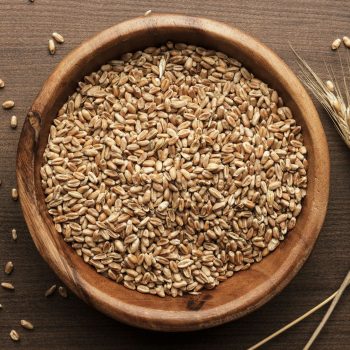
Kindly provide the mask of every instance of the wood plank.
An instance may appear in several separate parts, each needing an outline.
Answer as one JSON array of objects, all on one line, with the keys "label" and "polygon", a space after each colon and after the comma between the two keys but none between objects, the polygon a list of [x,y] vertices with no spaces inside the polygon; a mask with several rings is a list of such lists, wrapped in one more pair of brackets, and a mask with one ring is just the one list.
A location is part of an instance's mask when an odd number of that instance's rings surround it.
[{"label": "wood plank", "polygon": [[[58,282],[54,274],[43,261],[35,249],[25,225],[18,203],[13,202],[10,197],[10,190],[15,184],[15,157],[20,128],[26,111],[51,71],[61,58],[82,41],[97,32],[123,20],[142,14],[149,9],[158,12],[170,12],[209,17],[235,26],[255,36],[273,49],[297,72],[297,65],[288,45],[288,40],[319,73],[324,73],[323,59],[337,66],[339,57],[328,49],[334,37],[350,34],[349,21],[350,5],[348,1],[330,2],[326,0],[292,1],[285,0],[279,1],[199,1],[130,1],[126,3],[120,1],[98,0],[86,2],[74,0],[36,0],[33,4],[25,0],[2,0],[0,6],[0,77],[6,81],[6,88],[0,91],[0,101],[10,98],[16,100],[16,107],[11,111],[0,111],[0,178],[4,184],[0,187],[0,267],[10,260],[16,265],[13,275],[6,279],[14,282],[16,289],[14,293],[0,289],[0,302],[5,307],[0,312],[0,343],[5,350],[17,347],[7,336],[13,327],[22,334],[21,344],[28,349],[95,349],[151,349],[163,347],[169,349],[187,348],[205,349],[219,346],[224,349],[244,349],[271,333],[330,295],[339,285],[349,267],[350,181],[350,152],[342,142],[323,110],[318,108],[328,139],[331,158],[331,194],[327,218],[313,253],[301,271],[293,281],[282,293],[261,309],[242,319],[207,331],[188,334],[154,334],[118,323],[90,308],[72,295],[67,301],[55,296],[47,300],[43,296],[44,291],[54,282]],[[334,314],[315,344],[314,349],[345,349],[350,343],[350,306],[348,292],[340,302]],[[265,349],[301,349],[322,316],[320,312],[267,345]],[[67,42],[59,46],[55,56],[49,56],[47,49],[47,42],[52,31],[62,32]],[[32,321],[37,328],[32,332],[20,329],[19,322],[22,317]],[[15,113],[19,119],[19,128],[15,131],[9,127],[9,117]],[[10,229],[16,226],[19,238],[16,244],[10,239]],[[5,275],[0,271],[0,280],[5,279]]]}]

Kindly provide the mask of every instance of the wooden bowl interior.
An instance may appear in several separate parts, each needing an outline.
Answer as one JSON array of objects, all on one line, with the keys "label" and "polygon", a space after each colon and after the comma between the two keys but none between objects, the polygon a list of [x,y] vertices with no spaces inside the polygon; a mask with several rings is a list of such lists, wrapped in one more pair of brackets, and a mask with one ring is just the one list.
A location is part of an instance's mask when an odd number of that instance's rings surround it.
[{"label": "wooden bowl interior", "polygon": [[[240,32],[224,25],[215,28],[215,22],[183,17],[173,22],[165,19],[159,20],[155,15],[145,19],[134,20],[129,30],[127,26],[111,29],[100,38],[103,44],[99,45],[98,40],[85,44],[72,54],[66,63],[62,62],[55,74],[49,78],[48,84],[55,85],[55,91],[45,91],[45,87],[32,107],[32,111],[39,113],[42,123],[34,155],[34,178],[33,199],[40,214],[41,227],[35,215],[30,218],[24,207],[26,219],[34,240],[40,252],[69,287],[83,299],[109,315],[125,322],[147,328],[166,330],[187,330],[209,327],[236,318],[253,310],[263,304],[282,289],[291,279],[306,260],[317,237],[323,219],[328,196],[327,167],[328,153],[326,152],[324,165],[320,165],[320,148],[324,147],[323,141],[316,145],[315,133],[321,131],[320,138],[325,137],[319,123],[313,124],[316,113],[308,96],[296,78],[283,63],[269,50],[261,44]],[[77,87],[77,83],[86,75],[113,58],[117,58],[124,53],[162,44],[169,40],[193,44],[221,51],[241,61],[256,77],[260,78],[279,92],[286,104],[291,108],[298,123],[302,125],[306,145],[309,151],[309,181],[307,194],[302,212],[297,221],[297,225],[275,252],[245,271],[239,272],[213,290],[204,292],[198,296],[171,297],[161,298],[150,295],[144,295],[127,289],[98,274],[77,255],[55,230],[45,204],[39,173],[51,123],[57,114],[58,110]],[[29,122],[25,123],[23,134],[31,134]],[[320,193],[320,184],[327,186],[324,194]],[[42,228],[40,232],[35,229]]]}]

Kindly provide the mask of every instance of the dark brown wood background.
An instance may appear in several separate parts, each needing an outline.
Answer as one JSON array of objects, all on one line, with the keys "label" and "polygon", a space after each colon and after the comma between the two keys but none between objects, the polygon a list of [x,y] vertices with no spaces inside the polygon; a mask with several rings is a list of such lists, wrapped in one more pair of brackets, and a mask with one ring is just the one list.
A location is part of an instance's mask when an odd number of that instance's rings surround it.
[{"label": "dark brown wood background", "polygon": [[[15,100],[17,106],[11,111],[0,110],[0,178],[3,184],[0,188],[0,266],[11,260],[16,264],[13,274],[8,277],[0,270],[0,280],[12,281],[17,289],[13,292],[0,289],[0,303],[4,305],[0,313],[0,349],[14,349],[20,347],[33,350],[98,349],[245,349],[300,315],[324,299],[337,289],[349,268],[350,234],[350,152],[338,136],[324,111],[317,105],[328,138],[331,160],[331,191],[328,214],[319,238],[312,255],[295,279],[282,293],[256,312],[237,321],[206,331],[177,334],[156,333],[132,328],[108,318],[89,307],[72,295],[66,301],[57,295],[49,299],[44,298],[43,293],[52,283],[59,283],[55,275],[38,254],[28,232],[18,203],[11,201],[10,192],[15,183],[15,161],[18,138],[25,114],[44,81],[62,57],[84,40],[99,31],[126,19],[141,15],[150,8],[155,12],[169,12],[208,17],[228,23],[250,33],[272,48],[297,72],[296,60],[288,46],[289,41],[315,69],[326,78],[323,60],[339,67],[338,55],[329,50],[330,44],[337,36],[350,35],[350,1],[313,0],[308,1],[272,0],[247,1],[213,0],[151,0],[147,1],[137,0],[35,0],[34,4],[26,0],[0,0],[0,77],[6,81],[6,87],[0,91],[0,102],[10,98]],[[314,346],[315,349],[342,350],[350,348],[350,294],[346,293]],[[324,310],[319,312],[265,346],[264,349],[301,349],[322,317]],[[49,56],[47,49],[47,42],[53,30],[62,33],[67,41],[59,47],[55,56]],[[22,330],[18,324],[21,318],[31,320],[36,328],[33,332]],[[7,334],[15,327],[21,334],[21,344],[12,343]],[[15,131],[9,128],[9,117],[14,114],[19,117],[19,128]],[[14,226],[18,232],[18,242],[12,242],[10,232]],[[343,47],[342,55],[346,54]]]}]

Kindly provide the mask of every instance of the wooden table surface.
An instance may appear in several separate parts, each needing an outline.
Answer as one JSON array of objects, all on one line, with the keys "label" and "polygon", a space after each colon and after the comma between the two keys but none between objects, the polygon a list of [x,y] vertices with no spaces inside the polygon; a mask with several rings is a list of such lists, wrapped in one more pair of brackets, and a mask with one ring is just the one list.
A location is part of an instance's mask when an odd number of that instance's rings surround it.
[{"label": "wooden table surface", "polygon": [[[0,289],[0,303],[4,306],[0,313],[0,349],[24,348],[37,350],[94,349],[245,349],[300,315],[323,300],[337,289],[349,268],[350,236],[350,152],[337,134],[325,112],[317,105],[328,139],[331,159],[331,192],[327,217],[319,238],[311,256],[298,275],[282,293],[256,312],[237,321],[205,331],[179,334],[156,333],[132,328],[110,319],[91,308],[72,295],[66,300],[56,295],[49,299],[43,297],[44,292],[52,283],[60,283],[55,275],[38,254],[29,234],[22,216],[19,203],[12,201],[10,196],[11,188],[15,186],[15,162],[17,143],[25,114],[44,81],[59,61],[71,50],[88,37],[118,22],[140,15],[151,8],[155,12],[170,12],[207,17],[231,24],[253,35],[276,51],[294,71],[298,71],[295,58],[289,48],[289,41],[317,71],[326,79],[323,59],[335,66],[339,65],[337,54],[330,51],[329,47],[334,38],[345,34],[350,35],[350,1],[311,0],[307,1],[285,1],[176,0],[153,1],[133,0],[126,1],[114,0],[35,0],[34,4],[27,0],[0,0],[0,76],[6,83],[6,87],[0,91],[0,102],[10,98],[16,101],[16,107],[10,111],[0,110],[0,178],[2,182],[0,189],[0,266],[12,259],[16,268],[10,277],[0,271],[0,280],[12,281],[16,287],[15,292]],[[350,294],[345,293],[329,322],[314,345],[314,349],[350,349]],[[322,317],[323,311],[319,311],[286,333],[266,345],[264,349],[301,349]],[[54,30],[64,34],[66,42],[58,47],[56,56],[49,56],[46,43]],[[36,328],[33,332],[20,329],[19,319],[31,320]],[[12,343],[8,334],[13,327],[21,333],[20,344]],[[18,130],[12,130],[9,125],[9,117],[14,114],[19,117]],[[18,242],[12,241],[10,231],[14,226],[18,231]]]}]

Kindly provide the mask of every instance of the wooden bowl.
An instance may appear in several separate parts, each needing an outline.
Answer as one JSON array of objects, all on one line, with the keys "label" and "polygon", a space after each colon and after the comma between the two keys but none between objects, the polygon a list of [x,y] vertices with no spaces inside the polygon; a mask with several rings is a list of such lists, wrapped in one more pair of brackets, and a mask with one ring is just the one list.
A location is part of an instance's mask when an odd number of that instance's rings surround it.
[{"label": "wooden bowl", "polygon": [[[39,252],[66,285],[78,296],[104,313],[120,321],[143,328],[166,331],[185,331],[207,328],[236,319],[260,307],[283,289],[297,273],[311,252],[325,217],[329,188],[329,158],[326,138],[317,113],[310,98],[297,78],[280,58],[257,40],[232,27],[208,19],[166,14],[136,18],[119,24],[104,31],[87,41],[67,56],[58,66],[46,82],[32,106],[24,124],[19,143],[17,161],[17,177],[20,200],[27,225]],[[100,275],[80,258],[55,230],[52,220],[45,205],[39,172],[42,162],[50,126],[59,108],[74,90],[78,81],[104,63],[126,52],[162,44],[168,40],[190,43],[218,50],[238,59],[257,76],[279,92],[285,102],[292,110],[296,119],[302,126],[308,153],[309,168],[308,172],[309,182],[303,209],[296,226],[275,252],[245,271],[236,274],[213,290],[204,291],[200,296],[167,297],[163,298],[131,291]]]}]

